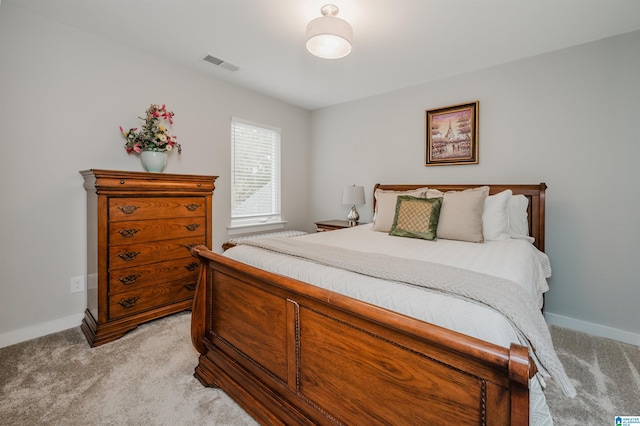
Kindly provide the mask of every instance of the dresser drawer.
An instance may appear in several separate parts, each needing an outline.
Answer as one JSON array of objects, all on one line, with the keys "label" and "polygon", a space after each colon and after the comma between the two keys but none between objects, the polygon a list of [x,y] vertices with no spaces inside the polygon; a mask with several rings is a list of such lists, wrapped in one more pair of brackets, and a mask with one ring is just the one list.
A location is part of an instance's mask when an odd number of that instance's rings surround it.
[{"label": "dresser drawer", "polygon": [[163,306],[192,298],[196,288],[184,282],[171,282],[142,288],[122,293],[109,297],[109,319],[115,319],[151,309]]},{"label": "dresser drawer", "polygon": [[151,241],[205,236],[206,222],[205,217],[194,217],[192,218],[182,218],[160,219],[137,221],[131,221],[113,222],[109,224],[109,242],[110,246]]},{"label": "dresser drawer", "polygon": [[171,261],[151,264],[132,268],[122,269],[114,271],[109,274],[109,294],[112,296],[121,293],[138,289],[144,287],[154,285],[161,282],[178,281],[182,281],[186,284],[193,284],[194,287],[197,282],[199,262],[194,258],[185,258]]},{"label": "dresser drawer", "polygon": [[131,197],[123,198],[111,197],[109,200],[109,222],[136,220],[169,218],[178,217],[203,217],[206,215],[205,208],[206,205],[204,197],[165,197]]},{"label": "dresser drawer", "polygon": [[204,236],[199,237],[161,241],[146,243],[132,244],[109,247],[109,272],[119,269],[126,268],[130,268],[153,263],[162,262],[191,257],[190,249],[195,245],[204,244]]}]

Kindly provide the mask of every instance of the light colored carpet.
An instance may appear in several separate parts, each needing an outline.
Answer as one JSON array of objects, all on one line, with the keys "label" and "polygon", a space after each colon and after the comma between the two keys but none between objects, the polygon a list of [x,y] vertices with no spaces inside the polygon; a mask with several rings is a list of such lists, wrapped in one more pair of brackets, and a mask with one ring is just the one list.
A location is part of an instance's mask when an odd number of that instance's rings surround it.
[{"label": "light colored carpet", "polygon": [[[76,328],[0,349],[0,425],[255,425],[254,420],[220,390],[202,386],[192,375],[197,362],[197,353],[191,345],[189,332],[190,316],[188,312],[171,316],[143,325],[116,341],[96,348],[90,348],[80,330]],[[615,415],[640,415],[640,348],[556,327],[550,327],[558,354],[577,389],[578,395],[575,399],[565,398],[556,382],[550,381],[546,393],[555,424],[564,426],[579,425],[613,425]]]},{"label": "light colored carpet", "polygon": [[565,426],[590,425],[588,426],[615,425],[615,416],[640,416],[640,347],[626,344],[559,327],[551,326],[550,330],[556,351],[577,391],[577,396],[572,399],[564,397],[558,385],[554,381],[549,382],[545,393],[555,424]]},{"label": "light colored carpet", "polygon": [[199,357],[190,340],[190,312],[174,315],[143,325],[116,341],[91,349],[79,327],[8,347],[0,350],[0,425],[253,425],[258,424],[224,393],[218,389],[204,387],[192,376]]}]

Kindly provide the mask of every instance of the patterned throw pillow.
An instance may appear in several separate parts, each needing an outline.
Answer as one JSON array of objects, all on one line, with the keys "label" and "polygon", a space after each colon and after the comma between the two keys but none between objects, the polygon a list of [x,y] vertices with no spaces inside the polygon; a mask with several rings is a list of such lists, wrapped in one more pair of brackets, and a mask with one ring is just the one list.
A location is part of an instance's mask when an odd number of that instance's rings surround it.
[{"label": "patterned throw pillow", "polygon": [[424,187],[413,190],[405,191],[384,190],[376,189],[374,196],[376,201],[373,222],[373,230],[388,233],[390,230],[393,223],[397,201],[397,197],[401,195],[407,195],[417,197],[423,197],[424,192],[429,188]]},{"label": "patterned throw pillow", "polygon": [[404,237],[417,238],[428,240],[436,240],[437,236],[436,232],[442,203],[442,198],[434,198],[428,199],[409,196],[397,196],[396,213],[389,235]]}]

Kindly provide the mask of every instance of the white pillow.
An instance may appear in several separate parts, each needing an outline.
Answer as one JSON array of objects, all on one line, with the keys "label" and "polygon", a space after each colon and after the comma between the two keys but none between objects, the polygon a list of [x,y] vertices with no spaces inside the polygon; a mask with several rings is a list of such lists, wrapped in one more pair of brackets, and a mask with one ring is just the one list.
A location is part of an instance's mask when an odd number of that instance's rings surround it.
[{"label": "white pillow", "polygon": [[528,198],[521,194],[511,197],[508,204],[509,224],[509,230],[508,232],[510,237],[516,239],[525,239],[532,243],[534,242],[534,238],[529,236],[528,211],[527,212],[528,204]]},{"label": "white pillow", "polygon": [[[488,195],[489,190],[489,186],[484,186],[461,191],[449,191],[443,194],[443,199],[437,231],[437,238],[474,242],[484,242],[482,217],[485,201]],[[436,190],[428,190],[426,194],[427,198],[433,198],[443,193]]]},{"label": "white pillow", "polygon": [[400,195],[405,195],[417,197],[424,197],[424,194],[427,189],[426,187],[413,190],[405,191],[397,191],[376,189],[374,195],[376,202],[373,223],[373,231],[390,232],[394,221],[396,209],[397,197]]},{"label": "white pillow", "polygon": [[484,240],[493,241],[502,241],[510,239],[509,230],[509,213],[508,206],[512,196],[512,190],[506,190],[497,194],[486,197],[482,218],[483,226],[483,232]]}]

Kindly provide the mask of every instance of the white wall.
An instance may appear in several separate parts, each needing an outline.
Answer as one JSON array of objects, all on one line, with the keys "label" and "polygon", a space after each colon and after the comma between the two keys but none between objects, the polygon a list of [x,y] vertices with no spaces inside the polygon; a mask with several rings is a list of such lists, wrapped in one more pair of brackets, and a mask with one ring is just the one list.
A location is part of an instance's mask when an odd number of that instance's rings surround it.
[{"label": "white wall", "polygon": [[[547,318],[552,322],[640,345],[640,279],[637,274],[640,200],[640,144],[637,127],[640,114],[640,85],[637,78],[640,65],[640,31],[600,41],[354,102],[317,110],[312,113],[312,213],[315,220],[347,217],[348,206],[340,205],[341,186],[356,183],[367,187],[367,205],[359,208],[363,221],[371,220],[371,191],[374,183],[547,183],[546,250],[552,262],[553,275],[546,301]],[[466,102],[480,100],[480,163],[476,165],[424,167],[424,110]]]},{"label": "white wall", "polygon": [[150,103],[165,103],[176,114],[173,129],[183,147],[183,154],[171,153],[165,172],[219,175],[214,196],[214,249],[218,251],[226,236],[230,207],[230,117],[235,116],[280,127],[282,131],[283,215],[291,229],[313,230],[309,209],[309,149],[310,115],[307,111],[211,77],[196,73],[113,42],[57,24],[3,3],[0,7],[0,172],[0,347],[43,334],[79,325],[86,304],[85,293],[70,294],[70,277],[84,275],[86,266],[85,192],[79,170],[93,168],[142,171],[138,157],[126,155],[118,127],[135,127]]},{"label": "white wall", "polygon": [[[69,294],[69,277],[85,274],[85,197],[79,170],[90,168],[141,170],[138,157],[125,155],[117,126],[134,126],[150,102],[165,103],[177,114],[174,129],[185,149],[182,157],[172,154],[166,172],[220,175],[214,197],[214,250],[225,240],[229,211],[229,119],[233,115],[283,128],[283,209],[291,229],[312,230],[311,221],[346,217],[348,206],[340,205],[342,186],[355,183],[367,186],[367,205],[359,208],[363,220],[371,220],[371,189],[375,182],[398,183],[547,183],[547,248],[554,270],[546,311],[551,322],[640,344],[639,281],[634,267],[638,257],[634,243],[640,235],[638,222],[640,179],[637,166],[640,150],[635,124],[640,113],[637,71],[640,67],[640,32],[634,33],[321,110],[312,113],[207,76],[201,75],[104,39],[51,22],[0,3],[0,340],[0,346],[80,324],[86,294]],[[423,167],[424,109],[480,100],[480,164],[471,166]]]}]

